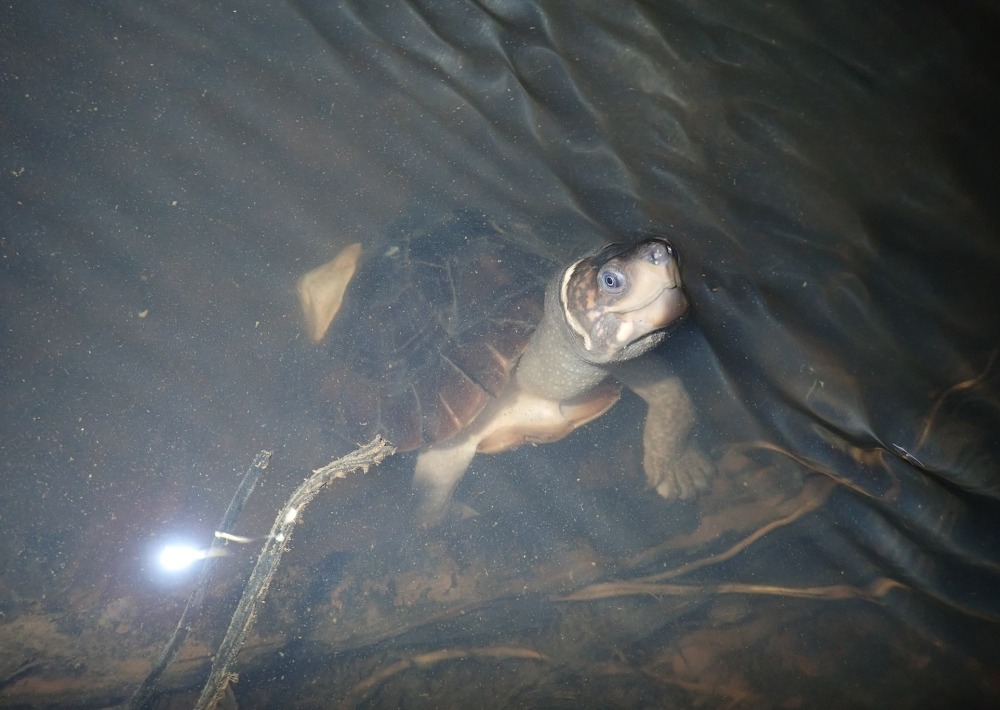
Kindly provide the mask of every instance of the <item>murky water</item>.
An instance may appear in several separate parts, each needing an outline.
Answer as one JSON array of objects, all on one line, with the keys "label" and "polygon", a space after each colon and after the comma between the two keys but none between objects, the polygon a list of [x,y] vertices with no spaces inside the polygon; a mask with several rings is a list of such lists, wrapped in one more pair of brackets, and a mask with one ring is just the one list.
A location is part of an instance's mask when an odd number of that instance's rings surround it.
[{"label": "murky water", "polygon": [[[724,706],[917,707],[998,703],[1000,421],[998,188],[996,11],[983,2],[958,10],[791,3],[536,4],[511,2],[250,4],[49,4],[2,10],[3,365],[0,676],[3,703],[125,703],[173,629],[194,578],[157,572],[154,551],[173,538],[207,544],[245,468],[260,449],[275,449],[272,466],[240,524],[240,534],[264,535],[284,500],[308,471],[357,443],[333,432],[314,391],[332,356],[304,338],[294,291],[296,278],[353,241],[383,251],[398,224],[431,224],[458,209],[533,228],[538,250],[555,264],[603,243],[649,232],[667,235],[679,250],[693,314],[655,354],[685,381],[699,410],[698,439],[720,467],[714,486],[695,502],[667,503],[647,489],[641,468],[642,404],[628,394],[610,414],[558,444],[478,459],[456,495],[476,515],[428,535],[414,533],[406,513],[412,454],[344,482],[309,507],[242,661],[235,695],[244,707],[415,706],[577,707]],[[222,561],[190,646],[161,684],[165,693],[197,692],[257,548],[236,545]]]}]

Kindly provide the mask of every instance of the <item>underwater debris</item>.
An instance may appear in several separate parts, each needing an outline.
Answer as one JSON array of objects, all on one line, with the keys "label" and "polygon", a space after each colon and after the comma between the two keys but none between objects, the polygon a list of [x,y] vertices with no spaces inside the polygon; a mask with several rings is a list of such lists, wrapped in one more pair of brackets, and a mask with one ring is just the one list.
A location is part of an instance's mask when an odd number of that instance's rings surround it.
[{"label": "underwater debris", "polygon": [[205,555],[205,561],[198,583],[192,591],[175,631],[158,660],[131,698],[129,707],[133,710],[142,710],[151,707],[156,685],[166,669],[176,656],[191,630],[191,620],[202,604],[214,566],[213,561],[219,557],[223,549],[219,540],[226,539],[235,525],[256,485],[261,475],[268,465],[273,451],[262,450],[257,455],[245,473],[220,523],[211,547]]},{"label": "underwater debris", "polygon": [[372,465],[377,465],[396,450],[387,440],[377,436],[373,441],[351,453],[316,470],[295,490],[279,513],[267,538],[222,642],[215,656],[210,674],[195,706],[196,710],[206,710],[213,707],[223,696],[229,684],[236,680],[236,674],[231,671],[231,666],[239,653],[255,618],[257,609],[266,595],[296,521],[301,517],[302,510],[326,485],[356,470],[367,472]]}]

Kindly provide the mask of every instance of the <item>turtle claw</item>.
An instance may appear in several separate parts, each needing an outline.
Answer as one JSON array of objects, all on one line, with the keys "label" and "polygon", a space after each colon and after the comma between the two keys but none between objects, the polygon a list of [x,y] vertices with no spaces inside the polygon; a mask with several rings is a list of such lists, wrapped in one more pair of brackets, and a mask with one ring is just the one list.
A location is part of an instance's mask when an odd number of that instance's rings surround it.
[{"label": "turtle claw", "polygon": [[643,438],[643,466],[649,483],[662,498],[688,500],[707,489],[715,472],[715,466],[692,440],[691,434],[694,423],[694,408],[684,388],[676,378],[669,378],[653,385],[636,390],[649,404]]},{"label": "turtle claw", "polygon": [[647,455],[644,460],[644,466],[649,483],[662,498],[669,499],[689,500],[708,488],[716,469],[707,457],[694,445],[689,445],[683,452],[665,461],[655,456],[651,457]]}]

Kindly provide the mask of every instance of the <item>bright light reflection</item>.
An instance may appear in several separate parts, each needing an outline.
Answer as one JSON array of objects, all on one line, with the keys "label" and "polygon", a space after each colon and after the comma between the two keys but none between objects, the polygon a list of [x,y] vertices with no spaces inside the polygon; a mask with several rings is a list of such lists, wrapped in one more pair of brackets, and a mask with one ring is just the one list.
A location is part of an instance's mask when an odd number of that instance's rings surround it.
[{"label": "bright light reflection", "polygon": [[197,560],[205,559],[208,555],[208,551],[182,545],[167,545],[162,550],[159,557],[159,562],[162,568],[167,571],[174,572],[184,570]]}]

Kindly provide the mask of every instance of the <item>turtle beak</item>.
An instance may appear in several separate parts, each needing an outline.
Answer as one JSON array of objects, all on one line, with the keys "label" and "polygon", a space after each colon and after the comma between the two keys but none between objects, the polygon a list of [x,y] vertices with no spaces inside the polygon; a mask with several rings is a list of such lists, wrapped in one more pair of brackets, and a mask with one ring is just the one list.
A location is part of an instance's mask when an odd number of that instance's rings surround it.
[{"label": "turtle beak", "polygon": [[644,245],[628,267],[632,284],[629,297],[622,300],[615,308],[629,323],[630,327],[623,329],[619,336],[620,340],[632,340],[638,335],[662,329],[682,316],[688,308],[688,301],[683,292],[678,261],[671,245],[664,240],[652,239]]},{"label": "turtle beak", "polygon": [[680,288],[681,284],[678,260],[674,248],[667,241],[660,239],[652,239],[642,247],[636,262],[641,266],[647,265],[653,270],[660,270],[668,288]]}]

